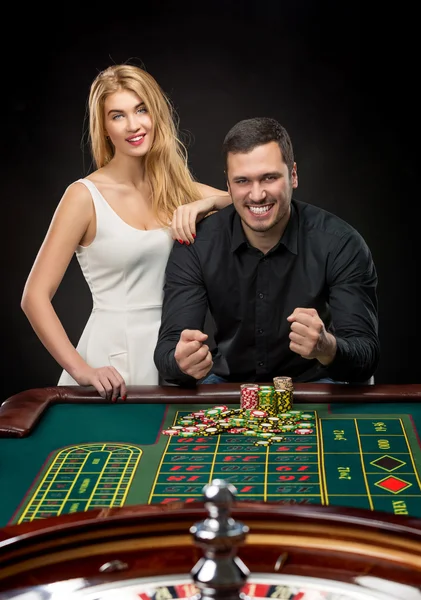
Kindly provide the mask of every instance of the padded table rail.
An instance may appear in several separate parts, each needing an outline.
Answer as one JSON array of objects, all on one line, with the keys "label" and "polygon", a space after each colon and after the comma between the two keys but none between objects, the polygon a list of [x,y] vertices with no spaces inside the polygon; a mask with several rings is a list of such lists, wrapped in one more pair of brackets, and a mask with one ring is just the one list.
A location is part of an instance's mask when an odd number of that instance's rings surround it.
[{"label": "padded table rail", "polygon": [[[36,388],[18,393],[4,401],[0,408],[0,437],[25,437],[30,434],[46,410],[51,406],[62,403],[108,403],[92,388],[77,386],[54,386],[42,388]],[[360,403],[421,402],[421,384],[389,385],[356,385],[297,383],[294,387],[294,403]],[[184,388],[176,386],[128,386],[126,403],[175,404],[181,403],[186,404],[240,404],[240,383],[230,383],[228,384],[199,385],[194,388]]]}]

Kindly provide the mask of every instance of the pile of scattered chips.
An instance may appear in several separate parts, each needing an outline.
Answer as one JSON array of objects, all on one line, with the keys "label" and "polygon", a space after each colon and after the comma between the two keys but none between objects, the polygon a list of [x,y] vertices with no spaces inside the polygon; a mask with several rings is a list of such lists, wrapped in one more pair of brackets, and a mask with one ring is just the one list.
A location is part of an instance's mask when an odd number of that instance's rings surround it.
[{"label": "pile of scattered chips", "polygon": [[170,428],[162,431],[163,435],[183,437],[204,437],[222,434],[240,434],[254,438],[258,438],[254,442],[256,446],[264,446],[284,441],[284,434],[306,435],[314,433],[316,427],[314,414],[309,414],[302,411],[292,410],[280,413],[276,416],[270,416],[266,411],[257,409],[231,408],[221,405],[191,413],[178,418],[177,423]]}]

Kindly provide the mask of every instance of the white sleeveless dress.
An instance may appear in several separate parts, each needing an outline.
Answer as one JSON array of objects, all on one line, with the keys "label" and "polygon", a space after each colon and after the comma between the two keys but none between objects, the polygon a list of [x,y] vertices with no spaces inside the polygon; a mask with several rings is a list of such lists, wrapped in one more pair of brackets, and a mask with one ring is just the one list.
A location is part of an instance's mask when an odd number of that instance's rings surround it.
[{"label": "white sleeveless dress", "polygon": [[[121,374],[127,385],[158,385],[159,377],[153,359],[161,318],[165,267],[173,244],[169,229],[139,230],[125,223],[110,206],[93,183],[86,179],[79,179],[91,192],[96,214],[96,237],[88,247],[78,246],[76,255],[84,276],[92,294],[93,308],[77,347],[78,352],[91,367],[114,366]],[[57,385],[77,385],[79,384],[64,370]]]}]

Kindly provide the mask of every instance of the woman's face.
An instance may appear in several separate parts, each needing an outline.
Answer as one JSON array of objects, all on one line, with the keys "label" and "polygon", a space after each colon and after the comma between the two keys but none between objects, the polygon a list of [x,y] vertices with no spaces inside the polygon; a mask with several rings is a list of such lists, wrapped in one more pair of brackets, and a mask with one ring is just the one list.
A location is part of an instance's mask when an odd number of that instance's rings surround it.
[{"label": "woman's face", "polygon": [[152,121],[147,109],[142,99],[134,92],[127,90],[121,90],[110,95],[106,98],[104,106],[104,117],[105,129],[115,148],[115,153],[120,153],[136,157],[141,157],[145,155],[151,147],[153,139],[153,132]]}]

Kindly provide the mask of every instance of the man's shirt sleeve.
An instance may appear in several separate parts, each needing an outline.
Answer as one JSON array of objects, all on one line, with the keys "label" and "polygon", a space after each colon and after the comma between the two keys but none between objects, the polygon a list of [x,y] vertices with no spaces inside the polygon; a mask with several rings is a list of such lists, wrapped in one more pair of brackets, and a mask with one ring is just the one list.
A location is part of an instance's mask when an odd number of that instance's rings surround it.
[{"label": "man's shirt sleeve", "polygon": [[369,249],[361,235],[355,231],[346,233],[334,246],[328,257],[327,272],[327,281],[329,289],[329,301],[332,317],[333,330],[337,343],[337,352],[334,360],[328,367],[329,374],[334,380],[354,382],[359,382],[369,379],[374,373],[379,361],[380,349],[378,334],[377,275],[374,263]]},{"label": "man's shirt sleeve", "polygon": [[161,324],[156,348],[154,354],[155,364],[161,376],[169,382],[190,385],[195,385],[196,380],[180,370],[174,357],[175,349],[183,329],[191,329],[203,331],[204,324],[208,306],[207,295],[203,280],[203,276],[200,261],[195,248],[196,243],[188,247],[175,241],[168,261],[165,274],[164,295]]}]

